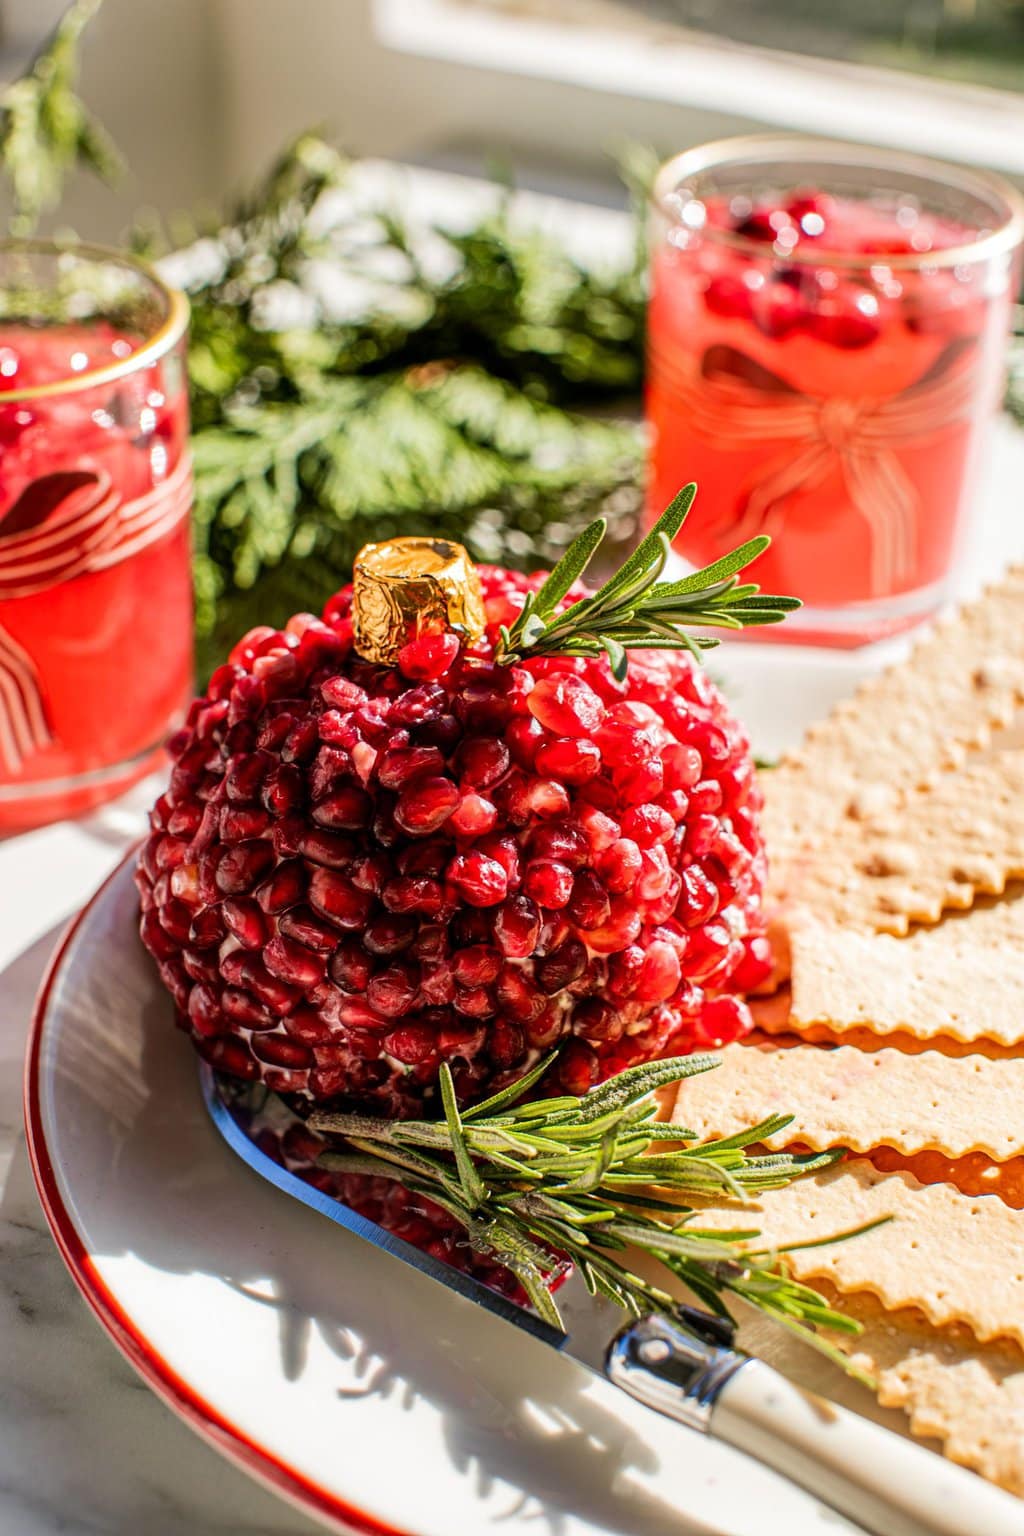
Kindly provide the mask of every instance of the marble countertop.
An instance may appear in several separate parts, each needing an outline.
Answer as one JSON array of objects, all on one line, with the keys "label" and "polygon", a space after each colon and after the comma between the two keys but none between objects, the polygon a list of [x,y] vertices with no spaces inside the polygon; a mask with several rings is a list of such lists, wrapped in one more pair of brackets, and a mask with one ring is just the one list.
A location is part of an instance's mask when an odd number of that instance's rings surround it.
[{"label": "marble countertop", "polygon": [[[22,1126],[22,1060],[33,998],[62,927],[142,831],[145,809],[158,792],[154,779],[90,817],[0,841],[0,1532],[12,1536],[304,1536],[320,1528],[218,1456],[149,1391],[104,1335],[79,1297],[50,1237],[34,1189]],[[779,750],[761,682],[786,654],[787,687],[799,696],[799,715],[808,722],[892,654],[892,647],[852,653],[824,653],[789,646],[741,645],[719,653],[715,668],[750,724],[757,748],[768,753]],[[961,568],[962,588],[970,592],[1012,558],[1024,558],[1024,521],[1019,512],[1020,483],[1024,480],[1024,436],[1002,423],[993,438],[970,551]]]}]

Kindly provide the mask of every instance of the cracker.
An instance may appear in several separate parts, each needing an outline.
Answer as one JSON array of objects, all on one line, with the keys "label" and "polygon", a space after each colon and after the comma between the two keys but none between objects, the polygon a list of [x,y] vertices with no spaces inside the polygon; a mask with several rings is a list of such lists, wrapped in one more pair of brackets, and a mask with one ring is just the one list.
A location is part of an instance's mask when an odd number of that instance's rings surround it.
[{"label": "cracker", "polygon": [[920,1039],[943,1035],[962,1041],[990,1039],[1007,1046],[1024,1041],[1024,898],[975,908],[968,914],[898,940],[890,935],[860,932],[805,919],[794,925],[791,935],[792,966],[789,1028],[801,1033],[811,1025],[823,1025],[836,1036],[860,1026],[882,1036],[900,1031]]},{"label": "cracker", "polygon": [[970,908],[977,894],[1002,894],[1009,880],[1024,874],[1024,750],[1008,750],[941,778],[928,788],[916,789],[886,812],[844,821],[827,842],[791,864],[787,903],[847,926],[905,935],[912,922],[935,923],[946,910]]},{"label": "cracker", "polygon": [[1024,1495],[1024,1354],[1008,1340],[981,1344],[961,1325],[935,1331],[920,1311],[912,1308],[887,1313],[870,1295],[839,1296],[825,1283],[821,1289],[831,1303],[862,1323],[863,1331],[859,1336],[833,1335],[833,1342],[876,1379],[878,1400],[883,1406],[904,1410],[914,1435],[939,1439],[946,1456],[1017,1495]]},{"label": "cracker", "polygon": [[881,1147],[871,1151],[870,1160],[875,1167],[885,1172],[906,1172],[923,1184],[951,1183],[963,1194],[972,1196],[992,1194],[1014,1209],[1024,1209],[1024,1157],[1018,1156],[1003,1162],[994,1161],[982,1152],[972,1152],[953,1159],[936,1150],[924,1151],[908,1156],[892,1148]]},{"label": "cracker", "polygon": [[785,1011],[772,999],[776,1006],[769,1010],[763,1010],[758,999],[750,999],[752,1013],[757,1027],[749,1042],[756,1043],[766,1037],[782,1044],[814,1043],[828,1046],[849,1045],[867,1052],[889,1047],[909,1055],[933,1050],[952,1057],[980,1054],[994,1060],[1016,1059],[1021,1054],[1018,1046],[1006,1045],[987,1039],[964,1041],[942,1034],[919,1038],[900,1030],[880,1034],[867,1027],[853,1026],[847,1029],[833,1030],[822,1024],[799,1026],[789,1018],[787,993]]},{"label": "cracker", "polygon": [[793,1125],[765,1142],[778,1151],[795,1142],[815,1150],[844,1147],[860,1153],[887,1146],[908,1155],[934,1149],[953,1159],[981,1151],[996,1163],[1024,1155],[1024,1122],[1019,1109],[1024,1100],[1024,1060],[992,1061],[980,1056],[952,1059],[932,1051],[908,1057],[891,1048],[867,1053],[845,1046],[832,1051],[808,1044],[787,1048],[730,1045],[721,1054],[721,1065],[714,1071],[680,1085],[672,1120],[698,1132],[702,1139],[729,1137],[776,1112],[796,1112]]},{"label": "cracker", "polygon": [[[896,1219],[849,1240],[793,1251],[787,1260],[798,1280],[828,1279],[845,1295],[868,1290],[890,1310],[916,1305],[936,1327],[964,1322],[981,1341],[1005,1335],[1024,1343],[1024,1216],[991,1196],[969,1197],[947,1184],[923,1185],[906,1173],[883,1174],[865,1159],[852,1159],[779,1189],[764,1192],[741,1220],[760,1230],[764,1244],[774,1246],[811,1241],[888,1216]],[[731,1230],[737,1227],[738,1210],[720,1206],[703,1208],[693,1226]]]},{"label": "cracker", "polygon": [[[933,627],[907,659],[868,681],[808,732],[802,745],[764,778],[766,839],[775,859],[775,885],[787,888],[790,860],[801,845],[818,843],[824,833],[849,814],[894,803],[906,792],[932,783],[941,774],[962,765],[970,751],[987,746],[994,732],[1010,724],[1024,697],[1024,568],[1015,567],[973,603]],[[865,768],[871,781],[865,790]]]}]

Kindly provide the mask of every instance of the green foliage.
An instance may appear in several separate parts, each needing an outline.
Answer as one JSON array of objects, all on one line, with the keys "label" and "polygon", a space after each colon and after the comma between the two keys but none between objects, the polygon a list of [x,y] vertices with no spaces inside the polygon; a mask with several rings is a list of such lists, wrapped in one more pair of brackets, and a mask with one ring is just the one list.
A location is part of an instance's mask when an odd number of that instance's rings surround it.
[{"label": "green foliage", "polygon": [[25,74],[0,90],[0,162],[10,186],[13,208],[9,221],[9,234],[21,237],[32,234],[42,214],[58,206],[68,172],[80,165],[90,169],[107,182],[114,180],[121,170],[120,156],[100,124],[88,112],[76,93],[82,32],[99,8],[102,0],[74,0]]},{"label": "green foliage", "polygon": [[[788,1125],[792,1117],[776,1116],[729,1138],[701,1143],[684,1127],[659,1122],[655,1090],[718,1067],[714,1056],[692,1056],[638,1065],[618,1074],[581,1097],[525,1098],[556,1060],[557,1052],[491,1099],[459,1113],[447,1065],[440,1068],[444,1120],[399,1121],[356,1114],[314,1113],[309,1124],[338,1141],[320,1160],[329,1169],[388,1177],[444,1207],[462,1223],[474,1247],[515,1271],[536,1310],[556,1327],[562,1323],[547,1280],[561,1258],[573,1261],[592,1293],[609,1298],[634,1315],[676,1306],[663,1286],[632,1271],[630,1251],[648,1254],[710,1310],[728,1318],[728,1298],[738,1296],[810,1341],[849,1371],[847,1358],[813,1331],[818,1327],[856,1333],[860,1328],[787,1272],[783,1250],[761,1248],[756,1229],[717,1230],[701,1227],[700,1206],[690,1208],[677,1197],[748,1202],[758,1194],[830,1165],[840,1153],[754,1155],[749,1149]],[[851,1231],[825,1240],[857,1236]]]},{"label": "green foliage", "polygon": [[511,663],[525,654],[607,655],[614,675],[624,681],[628,667],[627,650],[642,648],[688,649],[694,656],[719,644],[715,637],[690,633],[692,626],[737,629],[753,625],[778,623],[801,604],[795,598],[762,594],[757,584],[739,582],[740,571],[765,551],[771,540],[759,535],[708,566],[672,583],[658,581],[672,546],[696,496],[695,484],[683,488],[622,566],[593,594],[559,613],[555,611],[573,583],[581,577],[600,546],[606,527],[603,519],[595,521],[576,538],[538,592],[529,594],[512,628],[502,627],[497,660]]},{"label": "green foliage", "polygon": [[[476,557],[516,565],[550,563],[596,512],[606,512],[620,541],[632,531],[638,513],[642,442],[637,426],[582,409],[620,401],[640,387],[643,307],[640,268],[609,276],[586,272],[551,238],[513,227],[505,198],[468,233],[409,226],[390,210],[345,203],[348,163],[320,139],[306,134],[279,160],[260,187],[221,220],[200,220],[169,235],[140,226],[135,243],[145,255],[158,257],[186,238],[214,275],[188,283],[193,309],[190,367],[197,483],[196,540],[197,625],[207,666],[248,622],[281,623],[294,605],[313,609],[345,579],[361,543],[396,533],[445,533],[465,542]],[[366,294],[356,318],[338,318],[331,292]],[[276,315],[299,302],[302,324],[282,325]],[[315,280],[329,270],[326,292]]]}]

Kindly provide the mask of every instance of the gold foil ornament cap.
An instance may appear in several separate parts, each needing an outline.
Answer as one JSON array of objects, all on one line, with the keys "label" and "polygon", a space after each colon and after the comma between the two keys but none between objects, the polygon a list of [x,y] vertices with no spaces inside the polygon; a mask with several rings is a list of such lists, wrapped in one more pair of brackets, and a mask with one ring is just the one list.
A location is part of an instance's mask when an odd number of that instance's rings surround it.
[{"label": "gold foil ornament cap", "polygon": [[353,625],[355,650],[364,659],[391,667],[396,664],[399,651],[418,635],[453,631],[468,645],[483,636],[486,620],[478,573],[463,545],[445,539],[425,537],[403,537],[364,546],[354,564]]}]

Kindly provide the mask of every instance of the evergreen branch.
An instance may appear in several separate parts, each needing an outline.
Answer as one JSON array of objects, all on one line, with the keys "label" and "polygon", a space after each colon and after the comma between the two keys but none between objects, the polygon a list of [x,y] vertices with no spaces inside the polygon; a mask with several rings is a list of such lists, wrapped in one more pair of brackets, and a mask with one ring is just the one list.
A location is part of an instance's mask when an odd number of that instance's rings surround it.
[{"label": "evergreen branch", "polygon": [[615,678],[625,679],[628,649],[657,648],[686,649],[695,655],[718,644],[714,637],[689,634],[690,628],[710,626],[729,629],[780,622],[801,603],[795,598],[762,594],[757,584],[740,582],[740,571],[768,547],[770,539],[758,536],[700,571],[678,581],[658,581],[674,540],[694,502],[695,484],[683,488],[631,556],[597,592],[555,611],[592,558],[605,532],[600,519],[579,535],[537,593],[525,605],[513,625],[501,629],[496,660],[509,665],[527,654],[596,656],[605,650]]},{"label": "evergreen branch", "polygon": [[[397,1181],[439,1204],[465,1227],[473,1248],[513,1270],[539,1314],[562,1326],[550,1284],[552,1272],[570,1260],[594,1294],[604,1295],[634,1314],[677,1306],[669,1290],[631,1270],[628,1251],[644,1252],[709,1308],[729,1317],[728,1298],[737,1296],[802,1335],[848,1370],[847,1360],[814,1331],[819,1327],[857,1333],[859,1325],[830,1308],[817,1292],[792,1278],[783,1253],[758,1245],[758,1229],[712,1230],[700,1226],[700,1210],[678,1203],[678,1197],[749,1201],[758,1193],[830,1165],[838,1154],[755,1154],[749,1149],[789,1120],[777,1115],[729,1138],[701,1144],[682,1128],[659,1122],[654,1090],[718,1065],[714,1057],[686,1057],[632,1067],[581,1097],[525,1098],[554,1060],[553,1054],[484,1103],[459,1113],[451,1083],[442,1073],[443,1121],[397,1121],[357,1114],[314,1112],[309,1126],[338,1141],[319,1161],[331,1171],[371,1173]],[[859,1230],[831,1236],[830,1242],[858,1235]]]},{"label": "evergreen branch", "polygon": [[11,188],[13,207],[8,233],[21,237],[33,234],[42,214],[58,206],[68,173],[80,164],[108,183],[114,181],[123,169],[119,154],[100,124],[88,113],[76,91],[79,68],[79,50],[83,31],[98,10],[102,0],[73,0],[25,74],[0,90],[0,164]]}]

